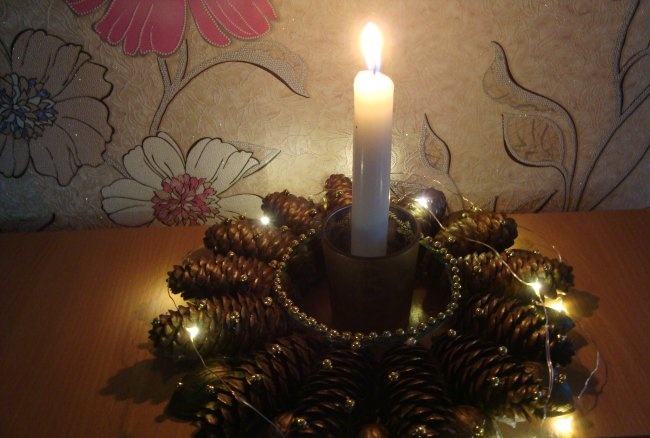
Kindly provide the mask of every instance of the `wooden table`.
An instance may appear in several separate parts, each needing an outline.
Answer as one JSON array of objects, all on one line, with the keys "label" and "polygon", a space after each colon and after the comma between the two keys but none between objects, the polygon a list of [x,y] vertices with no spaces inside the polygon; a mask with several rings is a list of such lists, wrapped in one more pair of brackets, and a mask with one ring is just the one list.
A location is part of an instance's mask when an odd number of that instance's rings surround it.
[{"label": "wooden table", "polygon": [[[193,426],[163,417],[163,408],[180,376],[162,361],[155,361],[148,348],[147,335],[152,318],[173,307],[166,293],[166,272],[189,251],[201,245],[203,228],[120,229],[0,235],[0,260],[2,309],[0,313],[0,437],[191,437]],[[553,245],[574,268],[577,289],[584,291],[582,311],[592,314],[578,318],[579,328],[592,342],[580,350],[576,360],[588,372],[595,364],[596,351],[600,351],[601,363],[594,380],[600,396],[587,395],[581,403],[587,411],[579,420],[583,429],[578,436],[598,437],[650,435],[650,319],[647,315],[650,302],[650,210],[638,211],[515,215],[523,244],[537,243],[544,250]]]}]

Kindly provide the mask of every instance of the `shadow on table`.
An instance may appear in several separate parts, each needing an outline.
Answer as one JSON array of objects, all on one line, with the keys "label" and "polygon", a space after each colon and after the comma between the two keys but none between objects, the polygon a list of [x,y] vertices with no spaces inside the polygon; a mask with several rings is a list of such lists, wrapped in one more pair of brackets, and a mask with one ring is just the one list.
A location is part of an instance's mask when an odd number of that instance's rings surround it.
[{"label": "shadow on table", "polygon": [[100,390],[100,394],[106,396],[113,396],[119,400],[129,400],[139,403],[150,402],[157,404],[168,401],[178,383],[186,370],[180,369],[178,365],[162,358],[154,358],[141,361],[120,370],[114,375],[109,378],[105,386]]},{"label": "shadow on table", "polygon": [[565,298],[565,300],[570,307],[572,319],[576,319],[591,317],[598,308],[599,302],[599,297],[589,292],[572,287],[569,290]]}]

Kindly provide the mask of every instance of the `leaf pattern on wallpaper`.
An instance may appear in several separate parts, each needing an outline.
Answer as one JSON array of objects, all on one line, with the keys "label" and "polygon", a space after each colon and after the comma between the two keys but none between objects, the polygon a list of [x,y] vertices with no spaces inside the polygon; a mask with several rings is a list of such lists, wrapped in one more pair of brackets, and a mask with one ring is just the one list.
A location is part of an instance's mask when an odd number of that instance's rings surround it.
[{"label": "leaf pattern on wallpaper", "polygon": [[[576,207],[591,210],[601,205],[635,170],[642,161],[650,149],[650,109],[648,109],[650,92],[650,0],[641,2],[635,2],[631,5],[618,41],[614,74],[617,85],[618,100],[614,123],[596,149],[596,153],[590,161],[579,185]],[[647,134],[641,145],[629,145],[629,133],[643,133]]]},{"label": "leaf pattern on wallpaper", "polygon": [[[254,65],[272,74],[293,91],[301,96],[308,97],[305,85],[307,69],[303,59],[283,45],[273,41],[256,41],[247,44],[240,49],[223,53],[217,56],[204,61],[189,71],[186,71],[188,60],[188,51],[186,42],[184,42],[179,53],[178,64],[172,78],[169,71],[167,60],[159,57],[158,62],[164,86],[163,96],[152,122],[150,129],[150,136],[159,130],[162,119],[168,106],[179,92],[195,78],[207,70],[218,65],[229,62],[239,62]],[[214,87],[218,93],[218,84]]]},{"label": "leaf pattern on wallpaper", "polygon": [[460,205],[459,208],[463,206],[462,195],[455,181],[450,175],[451,153],[447,143],[439,136],[436,133],[432,127],[427,114],[425,114],[420,134],[419,145],[419,150],[420,158],[432,175],[427,182],[426,187],[431,187],[430,181],[434,183],[434,188],[445,191],[451,192],[454,196],[459,198]]},{"label": "leaf pattern on wallpaper", "polygon": [[510,73],[503,48],[498,43],[492,42],[495,49],[494,59],[483,76],[483,87],[486,94],[492,99],[517,111],[517,113],[503,113],[503,136],[507,151],[514,160],[526,166],[553,168],[560,173],[563,184],[563,209],[568,209],[570,201],[572,180],[575,168],[577,151],[577,139],[575,125],[569,113],[555,101],[526,89],[515,82]]},{"label": "leaf pattern on wallpaper", "polygon": [[421,131],[419,149],[421,157],[424,163],[434,171],[448,174],[450,167],[450,151],[448,146],[434,131],[431,126],[427,115],[425,114]]},{"label": "leaf pattern on wallpaper", "polygon": [[566,182],[568,178],[566,169],[561,166],[565,154],[562,134],[557,124],[550,119],[540,116],[515,115],[506,112],[503,116],[503,125],[504,141],[508,152],[516,161],[527,166],[536,167],[551,167],[557,169],[562,175]]}]

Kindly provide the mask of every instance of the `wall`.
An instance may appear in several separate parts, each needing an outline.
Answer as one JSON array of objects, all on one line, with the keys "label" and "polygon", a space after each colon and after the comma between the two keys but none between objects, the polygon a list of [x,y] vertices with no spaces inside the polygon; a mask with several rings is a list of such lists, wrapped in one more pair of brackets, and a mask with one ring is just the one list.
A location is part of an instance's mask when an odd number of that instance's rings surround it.
[{"label": "wall", "polygon": [[395,83],[392,178],[404,191],[426,186],[444,190],[454,208],[460,207],[459,195],[484,208],[511,211],[643,208],[650,206],[649,170],[650,1],[404,1],[243,1],[233,10],[224,0],[66,0],[5,0],[0,5],[1,36],[0,75],[0,230],[80,228],[211,223],[236,214],[257,215],[262,195],[285,188],[296,194],[318,198],[329,173],[352,173],[352,80],[364,64],[357,41],[362,27],[369,19],[377,22],[385,36],[383,70]]}]

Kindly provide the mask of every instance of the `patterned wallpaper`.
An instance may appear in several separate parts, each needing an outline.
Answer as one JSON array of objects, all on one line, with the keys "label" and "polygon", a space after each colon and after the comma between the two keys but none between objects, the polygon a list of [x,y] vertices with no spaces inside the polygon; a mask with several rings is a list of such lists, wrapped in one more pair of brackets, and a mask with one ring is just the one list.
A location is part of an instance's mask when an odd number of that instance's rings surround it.
[{"label": "patterned wallpaper", "polygon": [[550,1],[486,0],[469,2],[441,0],[376,1],[182,0],[2,0],[0,12],[0,231],[128,226],[209,224],[237,214],[258,216],[262,195],[283,189],[318,199],[325,179],[331,173],[352,174],[352,80],[364,66],[357,39],[365,22],[376,21],[385,35],[383,70],[395,83],[392,178],[399,187],[434,187],[444,191],[455,209],[463,202],[501,211],[543,211],[642,208],[650,207],[650,103],[650,1]]}]

